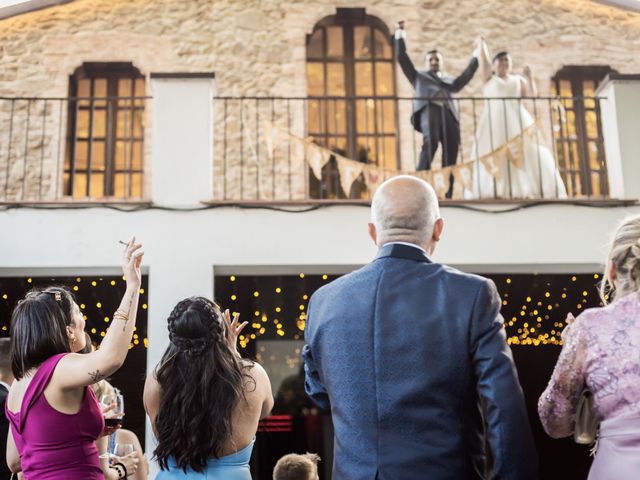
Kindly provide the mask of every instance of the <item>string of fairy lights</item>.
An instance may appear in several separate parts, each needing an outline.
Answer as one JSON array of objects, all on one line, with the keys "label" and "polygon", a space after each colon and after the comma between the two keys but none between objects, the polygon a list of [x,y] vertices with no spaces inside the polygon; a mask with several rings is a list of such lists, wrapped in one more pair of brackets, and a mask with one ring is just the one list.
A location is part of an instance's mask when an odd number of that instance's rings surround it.
[{"label": "string of fairy lights", "polygon": [[[93,344],[98,345],[104,336],[111,322],[111,317],[118,307],[127,286],[124,277],[117,276],[85,277],[34,277],[0,278],[0,334],[4,336],[9,335],[11,313],[16,303],[30,290],[35,287],[46,287],[52,285],[66,286],[74,295],[86,322],[85,330],[91,337]],[[129,348],[148,348],[146,313],[148,309],[147,279],[144,275],[140,291],[140,309],[138,313],[135,330]]]},{"label": "string of fairy lights", "polygon": [[[256,281],[256,276],[239,276],[233,275],[216,279],[216,298],[223,308],[230,308],[234,314],[239,312],[244,320],[250,317],[248,327],[239,337],[239,346],[245,350],[250,343],[262,337],[267,338],[283,338],[297,340],[301,340],[306,326],[307,312],[307,306],[310,295],[322,284],[337,277],[326,274],[307,276],[304,272],[294,276],[277,277],[265,276]],[[296,285],[283,285],[289,284],[296,279],[300,279],[300,283]],[[282,284],[273,285],[275,277],[281,280]],[[249,284],[259,284],[261,288],[252,289]],[[252,311],[248,311],[248,304],[252,307]]]},{"label": "string of fairy lights", "polygon": [[[548,274],[486,275],[494,280],[502,300],[502,312],[508,344],[532,346],[563,344],[560,335],[566,324],[567,314],[572,313],[575,317],[584,309],[601,305],[596,287],[601,275],[593,274]],[[241,321],[248,320],[249,324],[239,339],[239,346],[249,353],[255,350],[252,345],[258,339],[302,340],[307,320],[307,307],[310,296],[323,285],[335,279],[337,275],[300,273],[296,275],[233,275],[216,277],[216,299],[221,306],[241,315]],[[113,313],[118,307],[125,285],[123,277],[36,277],[0,278],[0,335],[8,335],[10,316],[14,305],[33,286],[64,285],[72,290],[87,322],[87,331],[96,345],[105,335]],[[140,312],[130,348],[149,348],[146,334],[147,291],[147,278],[144,277],[141,289]]]},{"label": "string of fairy lights", "polygon": [[[545,274],[485,275],[495,282],[502,300],[502,314],[509,345],[539,346],[544,345],[562,345],[561,333],[566,325],[566,317],[570,313],[577,317],[584,309],[601,305],[597,290],[600,274]],[[308,299],[316,289],[337,277],[326,275],[300,275],[278,276],[245,276],[233,275],[216,278],[216,300],[224,307],[241,314],[241,318],[250,319],[248,327],[239,338],[240,348],[252,350],[251,344],[258,339],[276,339],[301,340],[306,324]]]}]

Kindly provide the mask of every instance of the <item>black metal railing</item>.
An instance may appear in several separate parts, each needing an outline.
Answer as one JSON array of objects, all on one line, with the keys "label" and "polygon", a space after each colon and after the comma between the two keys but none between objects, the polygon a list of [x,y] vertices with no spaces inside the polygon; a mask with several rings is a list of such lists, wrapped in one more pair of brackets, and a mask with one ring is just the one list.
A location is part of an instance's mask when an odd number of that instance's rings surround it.
[{"label": "black metal railing", "polygon": [[[441,130],[433,129],[432,135],[442,137],[423,147],[424,139],[410,124],[415,98],[405,97],[215,97],[214,102],[214,202],[352,200],[367,200],[382,178],[403,173],[418,174],[434,185],[439,196],[457,200],[600,199],[609,196],[600,111],[601,98],[527,97],[486,98],[478,97],[459,97],[454,99],[457,119],[435,99],[425,99],[431,114],[431,123],[443,124]],[[589,129],[576,129],[577,119],[566,114],[565,107],[576,104],[589,106],[593,114],[587,120]],[[421,171],[429,162],[431,169]]]},{"label": "black metal railing", "polygon": [[113,202],[142,200],[145,195],[144,181],[145,159],[148,155],[148,146],[145,142],[145,125],[146,97],[20,98],[0,97],[0,202],[8,203],[100,201]]}]

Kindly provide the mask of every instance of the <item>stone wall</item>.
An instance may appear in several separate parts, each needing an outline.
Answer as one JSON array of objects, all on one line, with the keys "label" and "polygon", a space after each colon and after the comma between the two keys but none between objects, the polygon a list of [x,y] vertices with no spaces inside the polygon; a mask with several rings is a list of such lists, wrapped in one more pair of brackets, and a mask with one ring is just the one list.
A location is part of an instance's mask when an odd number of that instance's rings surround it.
[{"label": "stone wall", "polygon": [[[304,96],[306,92],[305,69],[305,36],[321,18],[335,13],[336,7],[363,7],[363,2],[340,0],[333,2],[303,0],[283,2],[274,1],[190,0],[179,2],[171,0],[78,0],[70,3],[0,20],[0,96],[66,97],[68,93],[69,76],[85,61],[130,61],[146,75],[152,72],[188,72],[215,71],[219,95],[261,95]],[[407,21],[408,46],[413,59],[418,65],[426,48],[438,47],[444,52],[447,71],[457,72],[468,62],[474,37],[483,33],[492,51],[509,49],[517,71],[526,63],[532,67],[542,95],[551,93],[550,77],[564,65],[607,64],[623,73],[640,72],[640,15],[586,0],[459,0],[369,0],[366,13],[379,17],[392,29],[399,18]],[[43,167],[47,192],[52,196],[59,173],[59,161],[52,152],[57,150],[57,129],[49,128],[40,142],[48,147],[43,159],[36,140],[27,140],[27,148],[37,159],[24,168],[19,157],[8,154],[8,102],[0,100],[0,201],[24,194],[37,195],[39,169]],[[404,111],[401,116],[403,153],[402,168],[410,169],[414,161],[411,143],[413,137]],[[411,86],[397,70],[398,95],[412,96]],[[23,123],[13,122],[14,141],[24,148],[25,136]],[[463,95],[481,94],[481,82],[476,77]],[[24,181],[24,171],[37,181]],[[9,192],[2,191],[5,181],[10,185]],[[145,180],[148,186],[151,176],[147,173]],[[267,177],[266,184],[275,181]]]}]

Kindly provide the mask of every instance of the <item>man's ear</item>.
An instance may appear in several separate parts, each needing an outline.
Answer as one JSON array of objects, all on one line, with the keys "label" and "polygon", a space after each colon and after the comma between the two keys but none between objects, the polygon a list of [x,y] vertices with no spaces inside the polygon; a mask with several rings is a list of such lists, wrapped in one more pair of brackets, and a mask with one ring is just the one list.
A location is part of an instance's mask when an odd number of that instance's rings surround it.
[{"label": "man's ear", "polygon": [[368,223],[368,229],[369,235],[373,242],[377,245],[377,233],[375,225],[372,223]]},{"label": "man's ear", "polygon": [[435,223],[433,232],[432,236],[432,240],[437,243],[440,239],[444,228],[444,221],[442,218],[438,218]]}]

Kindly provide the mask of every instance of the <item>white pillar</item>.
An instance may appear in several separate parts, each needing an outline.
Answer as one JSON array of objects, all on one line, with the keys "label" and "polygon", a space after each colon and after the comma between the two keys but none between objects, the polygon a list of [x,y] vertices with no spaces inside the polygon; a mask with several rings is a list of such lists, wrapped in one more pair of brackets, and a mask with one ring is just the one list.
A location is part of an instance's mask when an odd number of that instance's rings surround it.
[{"label": "white pillar", "polygon": [[602,124],[606,156],[610,194],[611,198],[640,199],[640,123],[637,116],[640,111],[640,75],[609,74],[598,91],[598,97],[606,97],[600,102],[602,114]]},{"label": "white pillar", "polygon": [[151,73],[151,89],[153,97],[152,112],[152,176],[151,199],[154,204],[169,206],[192,206],[212,199],[213,125],[213,117],[214,73],[167,73]]}]

